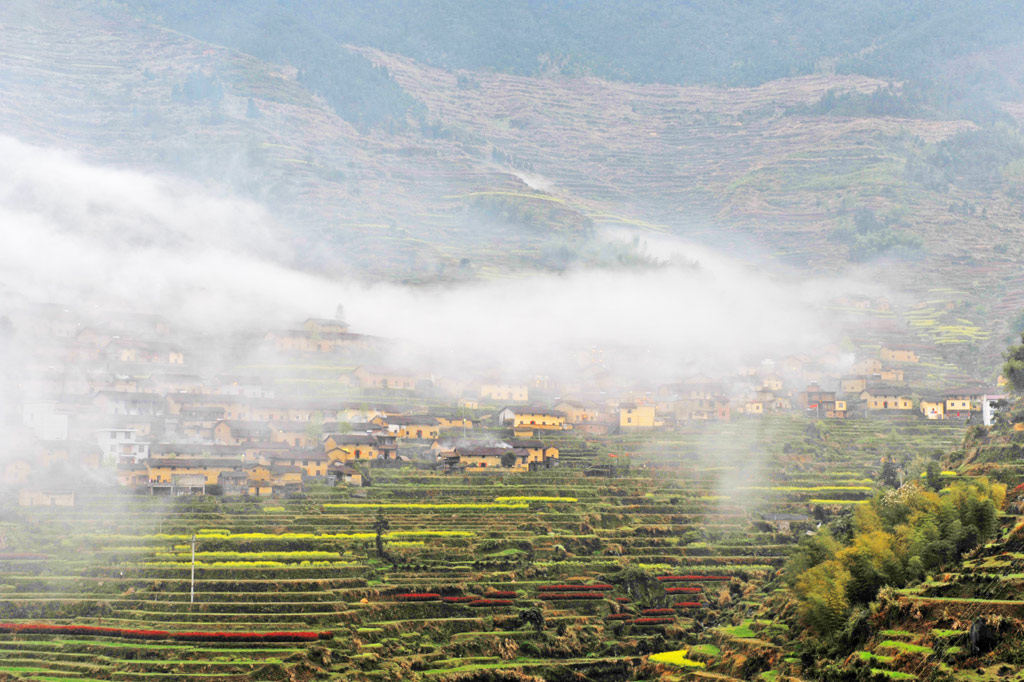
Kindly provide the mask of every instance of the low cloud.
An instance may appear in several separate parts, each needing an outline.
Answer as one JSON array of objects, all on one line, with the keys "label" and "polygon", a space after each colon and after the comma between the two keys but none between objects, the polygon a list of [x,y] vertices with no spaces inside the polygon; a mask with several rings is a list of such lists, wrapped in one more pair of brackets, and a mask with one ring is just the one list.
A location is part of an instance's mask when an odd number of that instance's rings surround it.
[{"label": "low cloud", "polygon": [[[552,372],[569,366],[578,352],[600,347],[609,366],[630,369],[637,378],[669,378],[670,372],[729,365],[742,359],[805,351],[832,338],[828,324],[818,305],[843,289],[837,281],[804,282],[792,273],[772,273],[669,236],[642,235],[647,253],[669,264],[650,268],[579,268],[562,274],[512,273],[506,278],[441,286],[409,286],[335,279],[293,269],[284,231],[265,207],[241,198],[218,196],[181,180],[95,166],[67,153],[33,147],[5,137],[0,140],[0,268],[5,291],[34,301],[158,312],[187,327],[214,332],[282,326],[310,315],[329,315],[341,303],[354,330],[399,340],[407,361],[519,371]],[[603,235],[608,240],[632,241],[637,235],[624,232]]]}]

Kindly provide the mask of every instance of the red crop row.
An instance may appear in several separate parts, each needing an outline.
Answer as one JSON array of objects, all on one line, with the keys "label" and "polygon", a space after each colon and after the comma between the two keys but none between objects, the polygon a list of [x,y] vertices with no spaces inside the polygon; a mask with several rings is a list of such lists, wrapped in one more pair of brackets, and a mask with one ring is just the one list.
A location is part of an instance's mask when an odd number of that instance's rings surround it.
[{"label": "red crop row", "polygon": [[628,613],[617,613],[606,616],[606,620],[629,620],[633,618],[633,615]]},{"label": "red crop row", "polygon": [[684,608],[700,607],[703,605],[699,602],[695,602],[689,601],[687,602],[677,602],[673,604],[673,607]]},{"label": "red crop row", "polygon": [[673,609],[667,608],[647,608],[649,609],[644,609],[640,612],[646,616],[674,615]]},{"label": "red crop row", "polygon": [[555,584],[551,585],[543,585],[538,587],[538,591],[604,591],[613,589],[613,585],[605,584],[582,585],[562,584]]},{"label": "red crop row", "polygon": [[512,605],[515,601],[508,599],[490,599],[485,598],[481,599],[475,599],[467,604],[474,607],[491,606],[505,606]]},{"label": "red crop row", "polygon": [[665,588],[666,593],[700,593],[702,590],[702,588],[698,586],[696,587],[669,587]]},{"label": "red crop row", "polygon": [[437,593],[404,593],[396,595],[398,599],[408,601],[427,601],[440,599],[441,595]]},{"label": "red crop row", "polygon": [[17,624],[11,623],[0,623],[0,632],[18,634],[48,634],[89,635],[135,639],[166,639],[182,641],[211,642],[244,641],[279,641],[284,642],[313,641],[319,639],[331,639],[334,633],[327,631],[318,632],[308,631],[286,632],[174,632],[155,630],[139,630],[93,626],[34,623]]},{"label": "red crop row", "polygon": [[592,592],[575,592],[571,593],[545,593],[538,596],[543,599],[548,600],[591,599],[601,599],[605,598],[601,594]]},{"label": "red crop row", "polygon": [[475,601],[478,597],[470,596],[451,596],[447,597],[443,597],[443,601],[447,603],[465,603]]},{"label": "red crop row", "polygon": [[701,581],[724,580],[730,580],[732,576],[720,575],[666,575],[664,576],[657,576],[657,580],[662,581]]},{"label": "red crop row", "polygon": [[629,603],[631,600],[627,597],[615,597],[615,601],[619,603]]},{"label": "red crop row", "polygon": [[642,618],[638,618],[631,621],[632,624],[637,625],[655,625],[670,624],[675,622],[675,618],[657,617],[646,617]]},{"label": "red crop row", "polygon": [[518,596],[515,591],[505,590],[494,590],[486,593],[486,597],[491,598],[491,597],[498,598],[514,598]]}]

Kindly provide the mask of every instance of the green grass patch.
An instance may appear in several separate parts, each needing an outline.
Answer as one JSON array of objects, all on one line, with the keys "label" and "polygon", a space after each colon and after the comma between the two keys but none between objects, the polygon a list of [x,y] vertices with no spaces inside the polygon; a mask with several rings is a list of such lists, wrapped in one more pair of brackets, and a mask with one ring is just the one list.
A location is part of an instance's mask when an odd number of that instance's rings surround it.
[{"label": "green grass patch", "polygon": [[883,675],[892,679],[901,680],[916,679],[915,675],[908,673],[878,668],[871,668],[871,672],[874,674],[878,674]]},{"label": "green grass patch", "polygon": [[737,638],[755,638],[756,634],[750,627],[753,622],[753,619],[744,619],[741,624],[734,626],[717,628],[721,633]]},{"label": "green grass patch", "polygon": [[877,648],[895,649],[910,653],[915,653],[927,655],[934,653],[934,650],[930,647],[912,644],[906,642],[895,640],[886,640],[877,645]]},{"label": "green grass patch", "polygon": [[719,647],[712,644],[698,644],[690,647],[690,655],[699,655],[715,657],[719,656],[721,652]]}]

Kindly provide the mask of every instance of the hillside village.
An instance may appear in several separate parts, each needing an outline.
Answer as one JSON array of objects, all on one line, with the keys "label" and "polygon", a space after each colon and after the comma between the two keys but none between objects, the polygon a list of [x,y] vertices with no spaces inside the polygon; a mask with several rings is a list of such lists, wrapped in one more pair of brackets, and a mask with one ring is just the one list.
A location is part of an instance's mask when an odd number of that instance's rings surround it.
[{"label": "hillside village", "polygon": [[[792,413],[814,420],[851,419],[953,420],[990,424],[1004,402],[1001,382],[936,385],[937,349],[897,333],[889,317],[883,327],[858,321],[847,333],[875,333],[871,340],[859,340],[853,353],[828,345],[814,353],[757,359],[725,376],[693,375],[643,387],[615,376],[602,366],[600,352],[586,353],[571,382],[544,376],[491,376],[475,380],[398,367],[389,362],[390,341],[358,333],[341,319],[307,319],[289,328],[218,339],[190,335],[160,316],[134,313],[84,314],[64,306],[24,304],[4,318],[5,340],[15,360],[6,369],[8,453],[0,477],[3,487],[18,489],[24,504],[70,504],[73,497],[60,492],[81,483],[80,470],[95,471],[145,495],[219,494],[263,497],[301,492],[310,483],[358,488],[371,485],[375,468],[409,467],[480,476],[522,473],[558,466],[560,448],[588,446],[610,436],[632,432],[694,430],[709,422],[757,419],[769,413]],[[891,314],[888,300],[840,298],[834,305]],[[227,348],[234,361],[216,361],[210,347]],[[593,475],[614,475],[614,467],[594,467]]]},{"label": "hillside village", "polygon": [[0,682],[953,682],[1024,682],[1024,68],[1024,3],[548,2],[182,2],[178,0],[0,1]]}]

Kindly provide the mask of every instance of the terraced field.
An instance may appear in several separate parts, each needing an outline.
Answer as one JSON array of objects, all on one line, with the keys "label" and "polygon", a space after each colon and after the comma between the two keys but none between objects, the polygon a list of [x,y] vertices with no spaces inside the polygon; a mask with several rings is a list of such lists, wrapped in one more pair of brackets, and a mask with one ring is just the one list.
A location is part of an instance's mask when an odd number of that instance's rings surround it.
[{"label": "terraced field", "polygon": [[[760,646],[784,625],[755,614],[767,594],[761,591],[801,532],[800,524],[785,532],[760,519],[764,512],[834,511],[872,495],[879,460],[897,441],[921,453],[944,449],[961,438],[958,425],[865,421],[822,423],[782,417],[710,426],[692,432],[589,440],[565,436],[561,468],[513,476],[453,476],[410,468],[373,471],[371,486],[358,492],[321,488],[291,499],[263,501],[211,497],[169,500],[104,491],[78,500],[76,508],[20,509],[5,503],[0,531],[8,547],[0,556],[0,673],[19,680],[304,679],[314,675],[389,679],[418,674],[427,679],[462,671],[510,667],[550,677],[568,669],[627,680],[656,665],[695,673],[742,647]],[[647,660],[647,654],[686,649],[691,666]],[[197,535],[195,603],[190,603],[191,535]],[[69,632],[26,629],[26,625],[76,626]],[[118,629],[91,632],[86,626]]]}]

